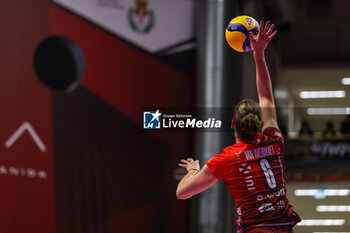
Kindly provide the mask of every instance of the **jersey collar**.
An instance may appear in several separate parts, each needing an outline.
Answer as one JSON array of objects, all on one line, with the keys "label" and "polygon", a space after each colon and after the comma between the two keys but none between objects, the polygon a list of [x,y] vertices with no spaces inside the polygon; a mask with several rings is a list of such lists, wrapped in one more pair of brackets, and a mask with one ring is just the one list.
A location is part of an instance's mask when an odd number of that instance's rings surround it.
[{"label": "jersey collar", "polygon": [[260,142],[260,140],[262,136],[262,134],[260,133],[256,133],[258,134],[254,137],[248,139],[242,140],[236,144],[239,144],[237,145],[248,144],[254,144]]}]

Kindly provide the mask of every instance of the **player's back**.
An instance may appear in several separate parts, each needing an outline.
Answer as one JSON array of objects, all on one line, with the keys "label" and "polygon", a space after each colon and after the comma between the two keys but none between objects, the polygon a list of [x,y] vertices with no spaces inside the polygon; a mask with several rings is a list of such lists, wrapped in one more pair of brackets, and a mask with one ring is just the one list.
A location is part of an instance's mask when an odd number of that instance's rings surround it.
[{"label": "player's back", "polygon": [[[286,197],[285,176],[285,164],[283,156],[283,138],[279,130],[272,128],[266,128],[263,133],[250,140],[242,141],[232,146],[225,148],[223,153],[214,157],[213,160],[217,157],[222,157],[226,164],[224,173],[222,177],[225,184],[234,197],[237,204],[238,217],[237,222],[239,229],[245,229],[258,226],[279,226],[294,225],[301,219],[293,210]],[[211,168],[215,161],[210,161],[206,164]]]}]

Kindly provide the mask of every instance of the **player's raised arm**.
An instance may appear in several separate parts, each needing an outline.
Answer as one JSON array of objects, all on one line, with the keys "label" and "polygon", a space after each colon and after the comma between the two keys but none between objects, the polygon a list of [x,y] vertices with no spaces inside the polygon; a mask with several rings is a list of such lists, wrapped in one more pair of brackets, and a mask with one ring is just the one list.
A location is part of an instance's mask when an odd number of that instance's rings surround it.
[{"label": "player's raised arm", "polygon": [[264,28],[264,23],[262,20],[260,23],[259,33],[257,38],[254,38],[252,33],[250,33],[251,44],[254,51],[254,57],[256,65],[256,80],[259,99],[259,104],[262,110],[262,120],[264,124],[263,129],[270,127],[278,128],[276,112],[275,104],[273,94],[270,76],[267,65],[266,64],[264,52],[265,52],[265,49],[273,37],[277,34],[277,30],[273,32],[274,24],[270,25],[270,23],[268,20]]}]

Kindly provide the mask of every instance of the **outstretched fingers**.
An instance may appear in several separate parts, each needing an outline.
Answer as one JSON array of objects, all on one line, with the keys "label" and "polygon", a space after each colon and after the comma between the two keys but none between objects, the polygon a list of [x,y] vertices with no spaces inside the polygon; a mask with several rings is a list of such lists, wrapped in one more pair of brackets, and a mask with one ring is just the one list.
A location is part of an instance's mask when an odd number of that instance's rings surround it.
[{"label": "outstretched fingers", "polygon": [[270,35],[273,30],[275,25],[273,23],[268,30],[266,34],[266,35]]},{"label": "outstretched fingers", "polygon": [[270,35],[268,39],[269,39],[269,41],[273,39],[276,35],[278,32],[278,30],[275,31]]},{"label": "outstretched fingers", "polygon": [[264,32],[262,33],[266,35],[269,29],[270,23],[270,21],[267,21],[265,25]]},{"label": "outstretched fingers", "polygon": [[254,37],[253,33],[251,32],[249,32],[249,36],[251,43],[252,49],[254,50],[254,54],[257,54],[263,52],[272,38],[277,34],[277,30],[275,31],[273,31],[275,26],[273,23],[272,25],[270,21],[267,21],[265,25],[263,20],[261,20],[260,23],[259,33],[257,37]]},{"label": "outstretched fingers", "polygon": [[260,21],[259,30],[259,35],[261,35],[263,31],[263,29],[264,21],[262,20]]}]

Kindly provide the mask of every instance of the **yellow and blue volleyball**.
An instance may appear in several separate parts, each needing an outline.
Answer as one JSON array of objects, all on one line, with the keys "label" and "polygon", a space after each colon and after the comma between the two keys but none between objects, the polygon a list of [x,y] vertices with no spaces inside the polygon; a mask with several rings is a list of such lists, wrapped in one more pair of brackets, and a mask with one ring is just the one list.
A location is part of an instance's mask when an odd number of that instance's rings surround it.
[{"label": "yellow and blue volleyball", "polygon": [[254,37],[258,36],[259,29],[259,25],[255,19],[249,16],[243,15],[244,16],[239,16],[230,21],[229,25],[227,26],[225,36],[226,36],[226,40],[231,47],[237,51],[242,52],[248,52],[252,50],[251,43],[249,35],[249,31],[253,33]]}]

